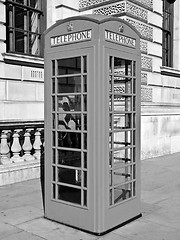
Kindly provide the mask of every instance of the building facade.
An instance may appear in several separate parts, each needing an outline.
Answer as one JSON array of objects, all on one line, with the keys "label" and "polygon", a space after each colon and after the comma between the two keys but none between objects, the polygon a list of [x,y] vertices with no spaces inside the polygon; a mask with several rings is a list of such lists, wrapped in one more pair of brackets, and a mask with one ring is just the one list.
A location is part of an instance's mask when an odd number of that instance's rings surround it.
[{"label": "building facade", "polygon": [[180,151],[180,73],[180,21],[179,16],[180,8],[180,4],[178,0],[169,2],[168,0],[65,0],[57,0],[53,1],[49,0],[0,0],[0,105],[0,122],[2,126],[7,122],[16,124],[16,122],[36,122],[43,121],[44,117],[43,107],[44,97],[44,81],[43,40],[43,31],[52,25],[58,20],[73,16],[85,14],[99,14],[110,15],[121,18],[134,26],[140,34],[141,38],[141,148],[141,153],[142,159],[174,153]]}]

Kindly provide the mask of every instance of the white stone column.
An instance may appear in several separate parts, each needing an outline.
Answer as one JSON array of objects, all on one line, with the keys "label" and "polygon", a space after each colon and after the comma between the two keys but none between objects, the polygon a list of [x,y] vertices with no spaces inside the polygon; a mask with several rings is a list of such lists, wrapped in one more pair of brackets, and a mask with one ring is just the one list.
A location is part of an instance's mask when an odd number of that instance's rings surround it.
[{"label": "white stone column", "polygon": [[10,160],[10,156],[9,155],[10,149],[8,145],[7,138],[8,138],[7,135],[8,131],[3,131],[1,135],[0,154],[0,163],[3,164],[9,164],[13,162]]},{"label": "white stone column", "polygon": [[13,154],[12,159],[11,157],[12,162],[16,163],[17,162],[22,162],[23,160],[22,156],[21,158],[20,155],[20,151],[22,150],[19,140],[20,136],[18,132],[19,132],[17,129],[13,135],[13,142],[11,148],[11,150]]},{"label": "white stone column", "polygon": [[35,134],[35,140],[33,146],[33,147],[35,151],[34,155],[35,159],[38,159],[36,160],[40,161],[41,153],[41,146],[42,144],[41,139],[41,135],[40,130],[37,130]]},{"label": "white stone column", "polygon": [[30,138],[31,134],[30,133],[31,130],[29,130],[27,129],[24,135],[24,142],[22,147],[24,151],[24,155],[23,158],[25,161],[29,161],[34,160],[34,158],[31,154],[32,146]]}]

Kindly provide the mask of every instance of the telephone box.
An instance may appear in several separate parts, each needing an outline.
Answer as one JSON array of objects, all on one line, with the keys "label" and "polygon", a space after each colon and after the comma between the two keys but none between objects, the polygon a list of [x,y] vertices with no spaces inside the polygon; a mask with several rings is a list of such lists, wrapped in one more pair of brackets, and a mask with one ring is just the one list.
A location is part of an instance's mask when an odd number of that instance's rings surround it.
[{"label": "telephone box", "polygon": [[140,95],[140,38],[135,29],[126,22],[118,18],[99,15],[86,15],[73,17],[59,21],[45,32],[45,217],[58,222],[99,235],[141,216],[140,211]]}]

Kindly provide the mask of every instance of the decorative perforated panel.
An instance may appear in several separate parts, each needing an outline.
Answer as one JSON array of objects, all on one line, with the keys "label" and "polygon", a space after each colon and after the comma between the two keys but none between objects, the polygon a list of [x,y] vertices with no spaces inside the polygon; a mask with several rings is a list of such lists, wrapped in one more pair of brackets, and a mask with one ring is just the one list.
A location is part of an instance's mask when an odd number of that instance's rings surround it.
[{"label": "decorative perforated panel", "polygon": [[148,11],[136,5],[129,2],[126,2],[126,12],[131,15],[137,18],[142,19],[145,21],[149,20],[148,19]]},{"label": "decorative perforated panel", "polygon": [[152,71],[152,58],[144,56],[141,56],[141,68],[148,71]]},{"label": "decorative perforated panel", "polygon": [[152,102],[152,88],[145,87],[141,87],[141,101],[144,102]]},{"label": "decorative perforated panel", "polygon": [[100,7],[94,10],[93,11],[94,14],[111,15],[115,15],[123,13],[126,13],[132,16],[147,22],[148,16],[148,11],[134,4],[124,1],[122,1],[122,2],[115,4],[108,5]]},{"label": "decorative perforated panel", "polygon": [[148,43],[146,41],[140,40],[140,48],[141,52],[146,53],[147,53]]},{"label": "decorative perforated panel", "polygon": [[93,10],[94,15],[95,14],[110,15],[120,14],[126,12],[125,3],[126,2],[121,2],[121,3],[110,5],[103,7],[101,7],[97,9]]},{"label": "decorative perforated panel", "polygon": [[135,20],[127,17],[125,20],[135,27],[137,30],[141,35],[141,37],[151,41],[153,40],[153,28],[149,26],[148,25]]},{"label": "decorative perforated panel", "polygon": [[[115,1],[109,0],[79,0],[79,9],[87,8],[90,7],[88,8],[101,4],[106,3],[106,2],[110,4],[111,3]],[[153,0],[130,0],[133,2],[138,4],[138,3],[142,5],[146,8],[153,9]],[[119,2],[121,1],[116,1]]]}]

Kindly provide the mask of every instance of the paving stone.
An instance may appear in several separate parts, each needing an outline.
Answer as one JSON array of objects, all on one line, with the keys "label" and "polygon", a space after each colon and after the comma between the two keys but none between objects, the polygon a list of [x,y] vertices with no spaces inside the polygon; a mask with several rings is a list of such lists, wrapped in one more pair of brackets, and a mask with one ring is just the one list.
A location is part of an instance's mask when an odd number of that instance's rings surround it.
[{"label": "paving stone", "polygon": [[13,226],[6,223],[0,222],[0,239],[2,239],[11,235],[14,234],[21,232],[22,230],[19,229]]},{"label": "paving stone", "polygon": [[11,235],[1,238],[1,240],[45,240],[42,238],[29,233],[22,231],[24,232],[15,233]]},{"label": "paving stone", "polygon": [[10,209],[0,211],[0,221],[6,223],[8,223],[12,225],[16,225],[22,223],[36,218],[44,216],[43,215],[43,211],[37,208],[36,208],[29,206],[22,206],[22,207]]},{"label": "paving stone", "polygon": [[98,238],[98,240],[132,240],[132,239],[124,237],[114,233],[110,233],[108,234],[107,234],[103,236]]},{"label": "paving stone", "polygon": [[133,222],[125,226],[114,231],[114,233],[118,234],[118,235],[126,237],[130,239],[137,240],[171,240],[169,239],[175,240],[179,240],[180,238],[180,229],[178,232],[177,229],[162,225],[155,222],[153,222],[143,219],[141,219]]},{"label": "paving stone", "polygon": [[18,225],[18,228],[33,234],[49,240],[94,240],[98,239],[98,237],[94,235],[88,234],[82,231],[77,230],[73,228],[57,223],[44,218],[39,218],[41,219],[35,219],[31,221],[21,224]]}]

